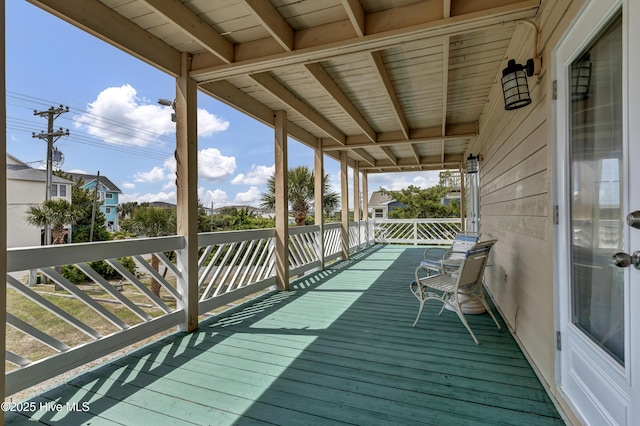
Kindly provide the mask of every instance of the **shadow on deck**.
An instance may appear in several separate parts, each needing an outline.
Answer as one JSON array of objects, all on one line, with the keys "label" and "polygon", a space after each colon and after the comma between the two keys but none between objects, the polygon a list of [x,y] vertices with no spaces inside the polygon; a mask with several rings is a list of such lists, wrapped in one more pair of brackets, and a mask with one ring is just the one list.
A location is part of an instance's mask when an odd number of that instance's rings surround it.
[{"label": "shadow on deck", "polygon": [[468,316],[469,322],[482,345],[476,345],[454,313],[446,311],[438,317],[438,303],[428,303],[417,328],[411,327],[419,305],[407,288],[424,249],[410,247],[377,245],[333,266],[297,281],[290,292],[274,293],[225,315],[203,322],[197,333],[177,333],[91,371],[22,404],[24,408],[36,408],[35,412],[7,413],[6,420],[9,425],[37,421],[48,424],[199,424],[394,424],[464,425],[469,424],[564,424],[522,353],[505,327],[498,331],[488,314]]}]

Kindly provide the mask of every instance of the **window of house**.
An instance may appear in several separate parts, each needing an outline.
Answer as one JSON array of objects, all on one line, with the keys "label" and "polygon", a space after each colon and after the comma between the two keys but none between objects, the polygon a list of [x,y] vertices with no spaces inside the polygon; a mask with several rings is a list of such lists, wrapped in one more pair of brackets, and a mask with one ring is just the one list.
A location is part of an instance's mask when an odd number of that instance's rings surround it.
[{"label": "window of house", "polygon": [[105,195],[106,199],[113,199],[113,194],[111,193],[106,193]]},{"label": "window of house", "polygon": [[66,197],[67,195],[67,185],[61,184],[52,184],[51,187],[51,196],[54,197]]},{"label": "window of house", "polygon": [[384,217],[384,213],[382,209],[375,209],[375,217],[378,218],[382,218]]},{"label": "window of house", "polygon": [[111,214],[111,212],[112,208],[110,207],[106,207],[105,212],[107,214]]}]

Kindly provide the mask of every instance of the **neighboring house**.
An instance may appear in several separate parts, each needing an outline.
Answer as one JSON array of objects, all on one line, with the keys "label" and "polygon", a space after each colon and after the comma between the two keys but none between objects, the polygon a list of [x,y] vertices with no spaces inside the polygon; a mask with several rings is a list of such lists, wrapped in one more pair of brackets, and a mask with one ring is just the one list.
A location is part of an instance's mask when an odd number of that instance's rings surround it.
[{"label": "neighboring house", "polygon": [[165,202],[157,201],[153,201],[155,202],[150,202],[147,204],[151,207],[165,208],[169,208],[176,209],[176,204],[169,203]]},{"label": "neighboring house", "polygon": [[396,208],[400,208],[406,206],[399,202],[388,195],[382,193],[378,191],[374,191],[371,196],[369,203],[369,208],[373,213],[373,219],[387,219],[389,212]]},{"label": "neighboring house", "polygon": [[[26,219],[26,210],[29,205],[44,203],[46,194],[46,171],[34,168],[7,153],[6,158],[7,186],[7,248],[43,245],[44,241],[44,230],[27,224]],[[52,175],[51,198],[64,198],[71,203],[71,193],[72,181]]]},{"label": "neighboring house", "polygon": [[107,231],[114,232],[119,230],[118,213],[119,195],[123,192],[106,177],[102,176],[74,173],[65,173],[71,176],[74,181],[83,180],[83,188],[91,191],[95,190],[97,182],[99,181],[98,192],[98,200],[100,210],[105,214],[106,220],[105,224]]},{"label": "neighboring house", "polygon": [[460,172],[457,170],[449,170],[450,176],[444,180],[444,184],[449,186],[453,189],[442,199],[442,204],[449,206],[454,201],[460,202],[461,198],[461,187]]},{"label": "neighboring house", "polygon": [[210,208],[206,208],[207,214],[212,214],[216,215],[228,209],[234,209],[238,210],[247,209],[248,212],[255,215],[255,216],[268,218],[275,216],[275,211],[247,205],[231,205],[229,206],[225,206],[212,209]]}]

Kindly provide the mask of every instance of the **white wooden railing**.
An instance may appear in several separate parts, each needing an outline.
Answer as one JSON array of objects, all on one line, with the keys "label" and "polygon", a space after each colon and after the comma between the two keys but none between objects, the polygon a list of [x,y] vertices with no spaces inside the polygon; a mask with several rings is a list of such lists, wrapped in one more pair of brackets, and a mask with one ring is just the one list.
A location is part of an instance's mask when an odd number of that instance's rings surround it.
[{"label": "white wooden railing", "polygon": [[[183,236],[167,237],[14,249],[7,250],[7,296],[11,301],[7,314],[8,333],[6,359],[13,367],[6,373],[6,395],[9,395],[161,332],[185,324],[187,304],[183,297],[187,292],[187,281],[173,259],[179,258],[186,245]],[[275,285],[275,229],[256,230],[208,233],[199,234],[198,287],[198,314],[201,315]],[[439,244],[450,241],[459,227],[460,220],[385,221],[353,222],[349,223],[348,242],[349,252],[356,252],[376,242]],[[292,277],[304,274],[343,256],[341,223],[329,223],[324,226],[324,239],[320,238],[320,226],[293,227],[289,229],[289,269]],[[60,265],[75,265],[86,280],[82,285],[74,285],[60,273]],[[91,266],[92,261],[105,260],[122,278],[108,281]],[[62,291],[42,291],[43,286],[30,287],[27,277],[36,275],[58,286]],[[129,256],[135,260],[135,271],[131,272],[117,259]],[[161,285],[160,296],[156,296],[149,288],[151,278]],[[46,327],[40,325],[39,319],[45,319]]]},{"label": "white wooden railing", "polygon": [[449,219],[376,219],[373,225],[374,229],[374,234],[376,243],[395,243],[421,245],[424,244],[428,245],[451,244],[456,234],[461,231],[461,221],[458,217]]}]

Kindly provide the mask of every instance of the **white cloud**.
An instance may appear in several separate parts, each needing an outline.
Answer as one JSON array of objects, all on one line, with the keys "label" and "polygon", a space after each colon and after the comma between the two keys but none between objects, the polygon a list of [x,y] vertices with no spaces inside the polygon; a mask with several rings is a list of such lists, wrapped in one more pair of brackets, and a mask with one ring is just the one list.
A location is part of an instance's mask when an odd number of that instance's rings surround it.
[{"label": "white cloud", "polygon": [[142,182],[157,183],[165,179],[165,174],[163,168],[155,166],[148,172],[138,172],[134,174],[135,182]]},{"label": "white cloud", "polygon": [[137,92],[129,83],[118,87],[109,87],[100,92],[95,101],[87,105],[87,113],[74,117],[74,125],[79,128],[85,127],[88,133],[103,140],[107,143],[125,145],[146,146],[152,143],[159,136],[175,132],[175,125],[171,120],[171,109],[162,106],[144,103],[144,100],[137,97]]},{"label": "white cloud", "polygon": [[230,204],[227,200],[227,195],[225,191],[218,189],[212,190],[206,190],[202,187],[198,187],[198,196],[201,203],[207,208],[211,207],[212,203],[214,208],[220,207]]},{"label": "white cloud", "polygon": [[271,176],[275,173],[275,165],[270,166],[258,165],[252,165],[250,171],[246,175],[241,173],[232,179],[231,183],[234,184],[257,185],[261,185],[266,183]]},{"label": "white cloud", "polygon": [[203,109],[198,109],[197,115],[198,125],[198,135],[204,137],[209,136],[214,133],[223,131],[227,130],[229,126],[229,122],[220,117],[210,113]]},{"label": "white cloud", "polygon": [[[70,169],[72,170],[64,171],[68,173],[86,174],[91,174],[81,169]],[[46,166],[45,167],[46,169]]]},{"label": "white cloud", "polygon": [[[147,146],[157,141],[160,136],[170,134],[175,134],[175,123],[171,121],[172,108],[155,104],[138,97],[136,89],[127,83],[119,87],[109,87],[100,92],[95,100],[87,105],[87,113],[81,114],[74,118],[74,125],[78,128],[84,128],[91,135],[101,139],[108,143],[122,145]],[[229,126],[229,122],[203,109],[198,109],[198,135],[205,137],[217,132],[225,131]]]},{"label": "white cloud", "polygon": [[218,149],[214,148],[208,148],[200,151],[198,160],[199,162],[199,177],[208,181],[219,181],[233,174],[236,169],[236,164],[235,157],[230,157],[222,155]]},{"label": "white cloud", "polygon": [[251,186],[248,191],[245,192],[237,193],[234,199],[234,204],[238,204],[256,206],[260,205],[261,198],[262,194],[260,190],[255,186]]},{"label": "white cloud", "polygon": [[369,174],[369,188],[373,191],[377,190],[381,187],[390,190],[395,191],[407,188],[410,184],[424,189],[438,184],[439,180],[439,171],[428,171],[424,172],[391,173],[381,174]]},{"label": "white cloud", "polygon": [[125,189],[131,190],[129,189],[135,189],[136,185],[133,183],[128,182],[124,181],[126,182],[122,182],[121,186]]},{"label": "white cloud", "polygon": [[127,202],[139,202],[137,203],[160,201],[175,204],[176,202],[176,192],[159,192],[155,193],[140,194],[136,193],[132,194],[124,194],[119,197],[119,201],[122,203]]}]

